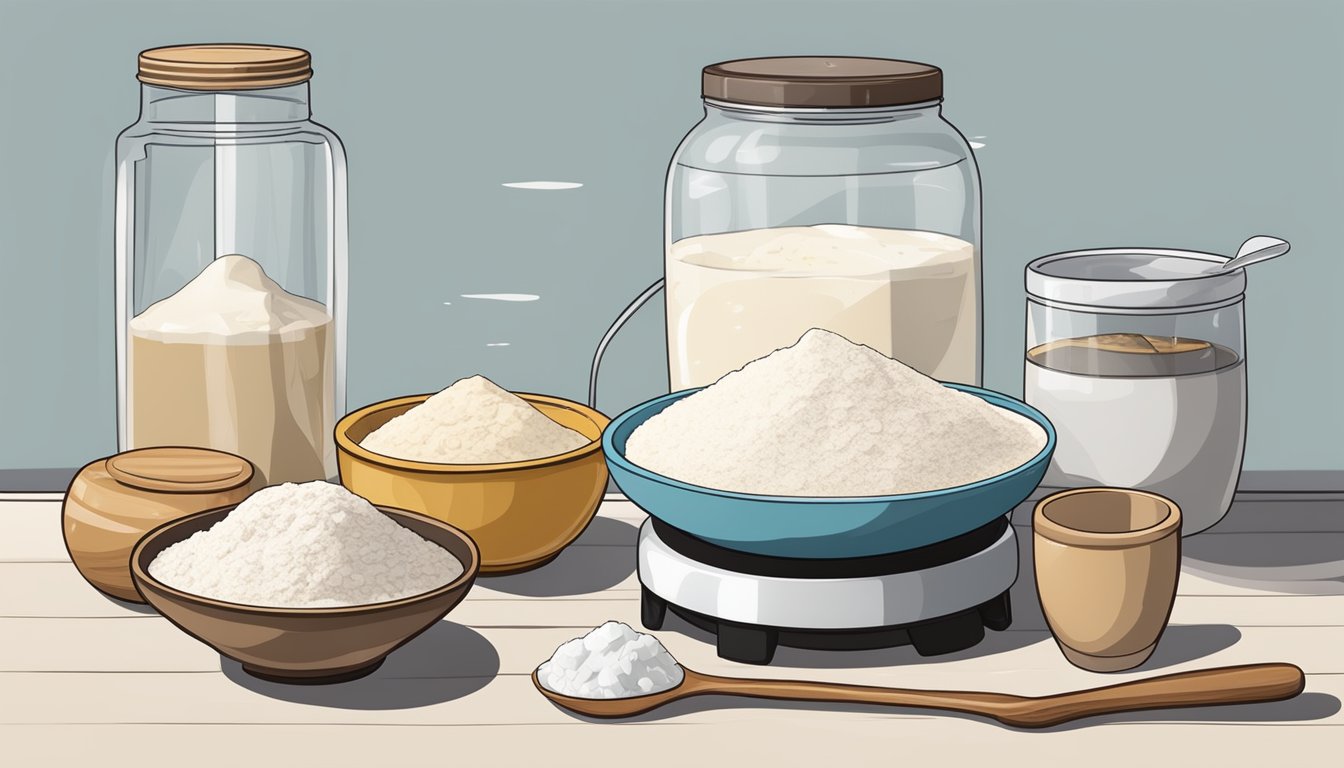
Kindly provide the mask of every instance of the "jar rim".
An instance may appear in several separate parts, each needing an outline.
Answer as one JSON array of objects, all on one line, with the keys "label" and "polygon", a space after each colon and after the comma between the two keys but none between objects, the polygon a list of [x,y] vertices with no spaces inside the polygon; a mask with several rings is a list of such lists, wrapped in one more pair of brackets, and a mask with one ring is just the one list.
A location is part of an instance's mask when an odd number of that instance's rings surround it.
[{"label": "jar rim", "polygon": [[943,101],[941,97],[922,101],[887,105],[825,106],[796,106],[768,105],[703,96],[702,100],[705,104],[724,109],[759,113],[780,114],[829,115],[841,114],[848,115],[881,114],[932,108],[942,105]]},{"label": "jar rim", "polygon": [[1227,262],[1227,257],[1198,251],[1140,247],[1126,247],[1058,252],[1030,261],[1026,269],[1026,289],[1029,296],[1045,301],[1090,307],[1128,309],[1164,308],[1169,309],[1193,308],[1226,303],[1241,296],[1246,289],[1246,276],[1243,268],[1223,273],[1206,271],[1209,267]]}]

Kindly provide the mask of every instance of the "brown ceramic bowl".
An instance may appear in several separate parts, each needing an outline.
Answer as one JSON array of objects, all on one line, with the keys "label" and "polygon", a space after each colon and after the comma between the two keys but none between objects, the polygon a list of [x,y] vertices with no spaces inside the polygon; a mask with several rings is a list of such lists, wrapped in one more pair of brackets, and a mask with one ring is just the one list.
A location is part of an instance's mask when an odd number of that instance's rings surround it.
[{"label": "brown ceramic bowl", "polygon": [[135,548],[130,565],[136,587],[147,602],[180,629],[242,665],[246,672],[262,679],[291,683],[332,683],[356,679],[375,671],[387,655],[433,625],[465,598],[479,570],[479,551],[470,537],[448,524],[416,513],[384,507],[379,509],[398,523],[452,553],[465,567],[460,577],[432,591],[394,601],[360,606],[324,608],[282,608],[242,605],[189,594],[163,584],[149,575],[148,566],[162,550],[224,519],[233,506],[198,513],[163,525],[150,532]]},{"label": "brown ceramic bowl", "polygon": [[335,432],[340,480],[348,489],[374,503],[420,512],[467,531],[481,549],[481,574],[494,575],[524,571],[545,565],[580,535],[592,519],[607,487],[608,471],[601,448],[601,435],[609,420],[594,409],[561,398],[523,393],[514,393],[553,420],[586,436],[591,442],[571,452],[533,460],[493,464],[438,464],[398,459],[369,451],[358,444],[372,431],[427,399],[431,395],[416,395],[379,402],[350,413],[338,422]]}]

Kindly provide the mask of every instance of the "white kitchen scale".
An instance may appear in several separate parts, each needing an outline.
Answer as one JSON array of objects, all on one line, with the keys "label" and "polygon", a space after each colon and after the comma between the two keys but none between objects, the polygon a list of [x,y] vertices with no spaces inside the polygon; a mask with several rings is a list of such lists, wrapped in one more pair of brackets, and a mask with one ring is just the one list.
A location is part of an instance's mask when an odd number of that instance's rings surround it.
[{"label": "white kitchen scale", "polygon": [[1018,550],[1013,528],[1005,515],[974,531],[928,546],[889,555],[831,560],[783,558],[739,552],[696,538],[652,517],[641,526],[638,544],[638,577],[641,584],[641,619],[647,630],[661,630],[668,611],[716,636],[718,656],[735,662],[769,664],[778,646],[832,650],[859,650],[911,645],[923,657],[971,648],[984,638],[986,628],[1003,631],[1011,622],[1009,591],[1018,574]]}]

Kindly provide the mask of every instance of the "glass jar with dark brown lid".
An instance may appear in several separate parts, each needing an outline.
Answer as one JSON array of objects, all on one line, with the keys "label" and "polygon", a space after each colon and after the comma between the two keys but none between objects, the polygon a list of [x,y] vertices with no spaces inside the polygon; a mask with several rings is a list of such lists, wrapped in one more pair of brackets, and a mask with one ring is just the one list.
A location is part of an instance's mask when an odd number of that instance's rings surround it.
[{"label": "glass jar with dark brown lid", "polygon": [[749,361],[793,343],[809,328],[822,327],[874,348],[940,380],[979,385],[981,379],[980,196],[978,171],[967,139],[941,115],[944,75],[938,67],[915,62],[857,57],[782,57],[723,62],[703,68],[704,117],[678,146],[669,171],[666,199],[665,255],[669,367],[672,390],[706,385]]}]

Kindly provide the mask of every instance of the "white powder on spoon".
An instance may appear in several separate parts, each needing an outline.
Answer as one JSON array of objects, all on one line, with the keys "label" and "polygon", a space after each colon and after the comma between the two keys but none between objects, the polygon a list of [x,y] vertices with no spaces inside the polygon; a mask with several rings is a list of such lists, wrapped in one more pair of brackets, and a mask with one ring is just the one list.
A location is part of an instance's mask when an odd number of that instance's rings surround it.
[{"label": "white powder on spoon", "polygon": [[482,375],[460,380],[373,431],[360,442],[361,446],[373,452],[404,460],[451,464],[505,463],[530,460],[569,452],[592,442],[589,438],[554,421],[526,401],[499,387]]},{"label": "white powder on spoon", "polygon": [[431,591],[452,582],[464,572],[463,564],[451,553],[392,520],[367,501],[339,485],[319,481],[300,484],[287,483],[262,489],[251,495],[215,525],[165,549],[148,565],[150,575],[167,585],[191,594],[246,605],[299,608],[348,606],[385,602]]},{"label": "white powder on spoon", "polygon": [[809,330],[797,343],[744,366],[701,391],[679,400],[637,428],[627,441],[626,456],[633,464],[693,485],[744,493],[814,497],[844,497],[901,494],[948,488],[989,478],[1025,464],[1046,445],[1046,432],[1030,420],[971,395],[953,390],[901,363],[829,331]]},{"label": "white powder on spoon", "polygon": [[650,635],[637,632],[623,622],[608,621],[582,637],[571,640],[560,646],[550,659],[538,668],[537,677],[545,688],[561,695],[594,699],[627,698],[671,689],[680,684],[685,676],[682,668],[660,642]]}]

